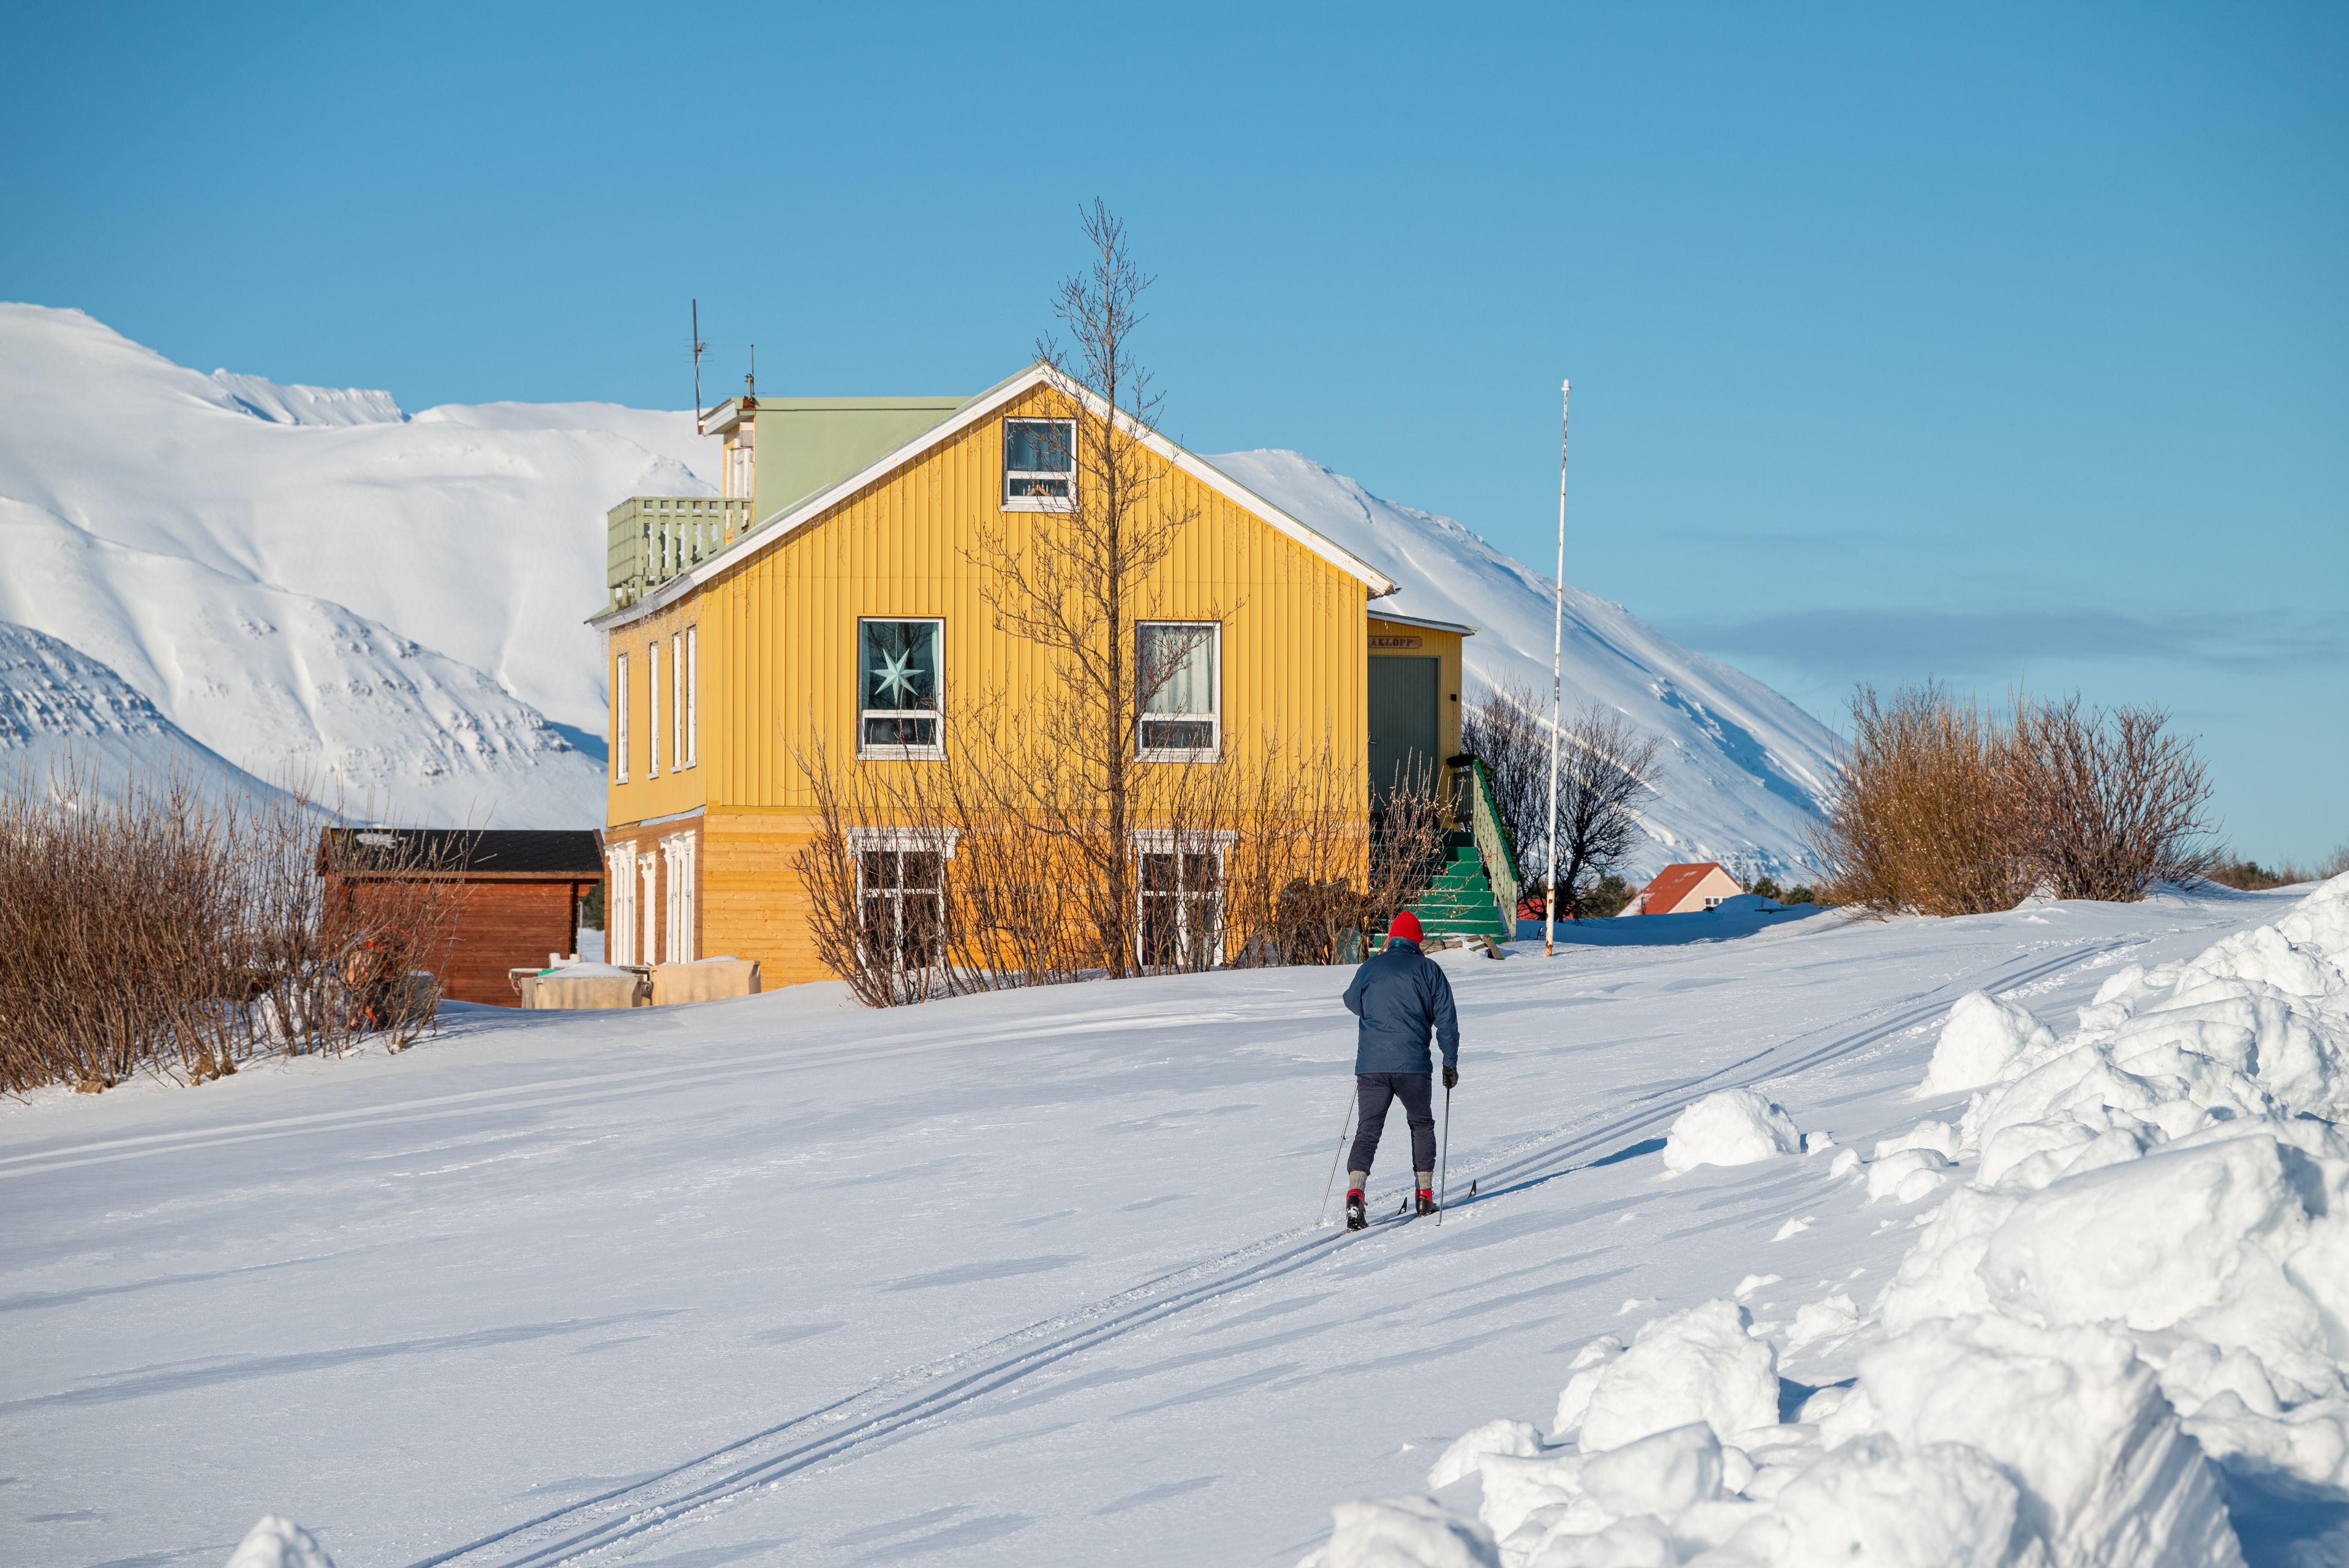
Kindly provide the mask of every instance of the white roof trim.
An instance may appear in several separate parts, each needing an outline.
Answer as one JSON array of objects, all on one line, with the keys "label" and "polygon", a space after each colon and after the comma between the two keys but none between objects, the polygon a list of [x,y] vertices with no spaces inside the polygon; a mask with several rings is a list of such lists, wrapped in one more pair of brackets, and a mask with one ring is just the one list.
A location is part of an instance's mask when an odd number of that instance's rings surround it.
[{"label": "white roof trim", "polygon": [[1386,622],[1456,634],[1465,636],[1476,634],[1482,628],[1476,626],[1403,614],[1381,609],[1374,609],[1370,613],[1371,618]]},{"label": "white roof trim", "polygon": [[[957,412],[845,480],[804,499],[761,523],[718,554],[669,580],[636,603],[589,621],[597,629],[616,628],[656,613],[748,558],[790,537],[793,532],[925,451],[985,420],[1009,402],[1040,386],[1051,385],[1100,418],[1108,407],[1096,395],[1039,363],[974,398]],[[1174,465],[1328,562],[1366,583],[1373,599],[1393,593],[1401,586],[1369,564],[1189,451],[1118,410],[1118,426]]]}]

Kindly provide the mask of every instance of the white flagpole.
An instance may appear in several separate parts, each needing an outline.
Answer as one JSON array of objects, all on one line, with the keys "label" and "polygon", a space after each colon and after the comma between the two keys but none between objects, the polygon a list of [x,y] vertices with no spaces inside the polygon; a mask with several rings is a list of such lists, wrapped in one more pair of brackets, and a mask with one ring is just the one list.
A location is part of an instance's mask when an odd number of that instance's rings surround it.
[{"label": "white flagpole", "polygon": [[1547,882],[1545,903],[1545,955],[1553,956],[1557,907],[1557,758],[1562,703],[1563,569],[1565,548],[1567,439],[1570,381],[1561,381],[1561,438],[1558,498],[1557,547],[1554,609],[1553,705],[1549,740]]}]

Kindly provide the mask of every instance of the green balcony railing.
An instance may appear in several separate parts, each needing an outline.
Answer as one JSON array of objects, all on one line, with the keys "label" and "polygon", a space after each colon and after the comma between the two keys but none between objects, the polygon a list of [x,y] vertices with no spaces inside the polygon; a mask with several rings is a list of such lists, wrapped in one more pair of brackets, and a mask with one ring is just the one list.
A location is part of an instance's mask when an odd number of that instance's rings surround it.
[{"label": "green balcony railing", "polygon": [[609,609],[621,609],[636,603],[664,583],[717,554],[749,528],[750,503],[747,498],[638,496],[623,501],[607,514],[607,584],[610,593]]}]

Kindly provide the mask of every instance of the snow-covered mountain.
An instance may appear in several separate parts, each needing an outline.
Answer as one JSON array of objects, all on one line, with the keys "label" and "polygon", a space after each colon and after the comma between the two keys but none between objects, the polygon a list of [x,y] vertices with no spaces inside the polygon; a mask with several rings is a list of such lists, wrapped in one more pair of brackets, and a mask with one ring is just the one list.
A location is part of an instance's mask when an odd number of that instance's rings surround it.
[{"label": "snow-covered mountain", "polygon": [[603,511],[627,493],[707,493],[712,488],[686,465],[696,445],[689,417],[593,404],[437,407],[409,418],[385,392],[280,386],[256,377],[182,368],[78,312],[0,304],[0,616],[60,639],[118,675],[195,741],[265,779],[304,774],[357,814],[482,826],[561,826],[601,820],[605,691],[595,639],[581,622],[603,603]]},{"label": "snow-covered mountain", "polygon": [[[1644,872],[1673,860],[1740,856],[1786,868],[1804,859],[1804,823],[1837,766],[1837,740],[1811,716],[1756,679],[1673,643],[1623,608],[1569,584],[1565,593],[1564,699],[1568,713],[1592,701],[1616,709],[1669,748],[1658,799],[1646,819],[1653,846],[1639,863]],[[1233,477],[1381,569],[1402,587],[1376,606],[1402,614],[1474,624],[1480,629],[1465,645],[1464,663],[1475,685],[1531,687],[1546,706],[1551,682],[1554,581],[1509,558],[1453,519],[1381,500],[1354,481],[1294,451],[1230,453],[1211,460]]]},{"label": "snow-covered mountain", "polygon": [[[490,826],[566,825],[601,820],[606,690],[597,645],[582,620],[605,602],[603,514],[625,495],[713,493],[695,465],[713,459],[688,415],[595,404],[447,406],[408,416],[387,392],[280,385],[252,375],[183,368],[77,311],[0,304],[0,617],[67,644],[91,669],[140,695],[191,742],[263,779],[309,776],[362,815]],[[1672,756],[1651,820],[1651,864],[1694,854],[1796,861],[1806,804],[1834,769],[1834,738],[1762,684],[1669,642],[1619,606],[1569,587],[1567,678],[1573,699],[1607,702],[1668,742]],[[1467,665],[1477,680],[1548,684],[1549,583],[1449,519],[1389,503],[1295,452],[1247,452],[1214,459],[1236,477],[1398,579],[1397,612],[1477,624]],[[142,731],[121,744],[171,748]]]},{"label": "snow-covered mountain", "polygon": [[112,669],[61,641],[27,627],[0,620],[0,779],[44,793],[90,787],[110,794],[133,779],[178,778],[203,794],[249,799],[259,787],[254,778],[187,736],[139,691]]}]

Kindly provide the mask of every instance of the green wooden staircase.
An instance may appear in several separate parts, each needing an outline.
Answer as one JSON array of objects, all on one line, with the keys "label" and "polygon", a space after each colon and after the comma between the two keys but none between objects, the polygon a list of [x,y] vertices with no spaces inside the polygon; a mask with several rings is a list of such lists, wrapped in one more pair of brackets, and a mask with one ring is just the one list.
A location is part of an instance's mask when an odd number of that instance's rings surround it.
[{"label": "green wooden staircase", "polygon": [[1489,938],[1504,942],[1514,939],[1514,923],[1504,925],[1494,885],[1472,833],[1459,830],[1448,836],[1448,859],[1423,896],[1411,906],[1429,937],[1450,935]]},{"label": "green wooden staircase", "polygon": [[1513,843],[1495,805],[1489,775],[1481,759],[1463,755],[1448,761],[1454,774],[1454,809],[1468,826],[1447,836],[1446,859],[1423,895],[1410,906],[1429,936],[1458,935],[1507,942],[1515,939],[1520,878]]}]

